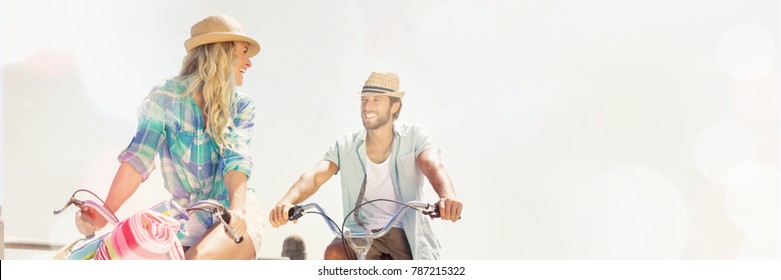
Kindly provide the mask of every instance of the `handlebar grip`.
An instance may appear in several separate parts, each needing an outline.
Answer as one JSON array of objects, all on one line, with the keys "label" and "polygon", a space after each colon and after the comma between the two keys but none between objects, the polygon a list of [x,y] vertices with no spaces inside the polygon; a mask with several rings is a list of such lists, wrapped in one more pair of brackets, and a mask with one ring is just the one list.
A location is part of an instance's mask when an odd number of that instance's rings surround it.
[{"label": "handlebar grip", "polygon": [[301,217],[304,213],[304,209],[301,207],[297,205],[289,209],[288,214],[288,220],[291,221],[295,220]]},{"label": "handlebar grip", "polygon": [[[229,212],[225,210],[222,214],[222,218],[225,222],[225,227],[231,227],[227,224],[229,224],[231,220],[231,216]],[[233,240],[236,244],[242,243],[244,239],[244,237],[242,236],[236,237],[235,233],[231,230],[227,231],[231,236]]]},{"label": "handlebar grip", "polygon": [[434,203],[434,208],[433,212],[429,213],[428,215],[433,218],[441,218],[440,211],[439,211],[440,209],[437,203]]},{"label": "handlebar grip", "polygon": [[[435,218],[441,218],[440,209],[437,203],[434,203],[434,211],[428,214],[430,217]],[[458,218],[460,221],[461,217],[461,216],[459,216]]]}]

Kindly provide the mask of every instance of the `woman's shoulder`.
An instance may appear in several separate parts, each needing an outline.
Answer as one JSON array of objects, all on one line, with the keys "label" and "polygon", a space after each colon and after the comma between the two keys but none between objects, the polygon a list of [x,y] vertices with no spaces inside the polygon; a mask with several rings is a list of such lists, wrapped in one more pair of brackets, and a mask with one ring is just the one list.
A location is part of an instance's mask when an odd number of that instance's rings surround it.
[{"label": "woman's shoulder", "polygon": [[153,86],[145,101],[149,101],[154,102],[160,104],[165,104],[173,102],[187,96],[187,89],[188,91],[187,83],[175,78],[173,78],[166,80],[162,81]]},{"label": "woman's shoulder", "polygon": [[236,109],[240,112],[245,110],[246,109],[250,109],[254,110],[255,108],[255,102],[254,98],[250,95],[242,92],[237,91],[236,93],[235,102]]},{"label": "woman's shoulder", "polygon": [[172,97],[183,96],[187,93],[189,84],[185,81],[180,78],[169,78],[171,79],[164,80],[156,84],[152,89],[151,93],[158,93]]},{"label": "woman's shoulder", "polygon": [[162,114],[162,112],[175,111],[188,106],[189,102],[185,99],[187,90],[186,84],[185,84],[173,78],[161,82],[155,85],[141,103],[138,110],[138,114],[152,114],[149,112],[160,112],[157,114]]},{"label": "woman's shoulder", "polygon": [[254,103],[254,97],[253,97],[250,95],[240,91],[237,91],[236,93],[236,97],[237,103]]}]

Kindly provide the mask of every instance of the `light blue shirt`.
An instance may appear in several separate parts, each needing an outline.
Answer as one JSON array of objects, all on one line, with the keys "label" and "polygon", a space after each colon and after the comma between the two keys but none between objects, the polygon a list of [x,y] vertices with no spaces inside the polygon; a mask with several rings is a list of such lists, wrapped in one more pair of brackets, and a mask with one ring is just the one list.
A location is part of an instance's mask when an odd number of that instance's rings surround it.
[{"label": "light blue shirt", "polygon": [[[431,148],[436,148],[430,141],[429,135],[423,128],[414,125],[394,124],[394,137],[391,154],[388,159],[392,168],[391,178],[398,197],[404,202],[423,199],[423,182],[424,176],[418,167],[416,159],[424,151]],[[355,206],[365,174],[365,164],[368,160],[366,152],[365,143],[367,133],[365,129],[357,132],[343,136],[326,152],[324,159],[334,163],[338,166],[337,173],[341,172],[341,177],[344,215],[348,214]],[[440,245],[432,230],[429,217],[408,210],[401,219],[410,247],[414,259],[438,259]],[[352,232],[364,232],[350,217],[346,225]]]}]

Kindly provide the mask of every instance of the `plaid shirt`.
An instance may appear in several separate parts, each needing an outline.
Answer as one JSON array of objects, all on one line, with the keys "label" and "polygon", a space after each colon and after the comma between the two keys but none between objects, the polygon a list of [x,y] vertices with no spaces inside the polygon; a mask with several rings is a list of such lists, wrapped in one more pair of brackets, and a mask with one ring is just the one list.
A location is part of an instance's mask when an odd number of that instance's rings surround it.
[{"label": "plaid shirt", "polygon": [[[234,127],[229,130],[227,140],[234,146],[224,148],[224,154],[220,155],[218,147],[210,135],[206,133],[201,111],[191,95],[181,96],[187,86],[186,82],[176,79],[172,79],[154,88],[138,108],[138,127],[135,135],[130,144],[118,157],[119,162],[126,162],[133,166],[142,176],[145,181],[155,168],[154,156],[159,152],[161,164],[161,170],[166,188],[181,206],[187,207],[193,202],[208,199],[219,200],[224,206],[229,207],[228,195],[223,180],[224,173],[234,170],[250,175],[252,164],[248,149],[254,124],[255,106],[252,97],[236,92],[232,98],[231,115]],[[208,228],[213,222],[209,215],[198,215],[200,222]]]}]

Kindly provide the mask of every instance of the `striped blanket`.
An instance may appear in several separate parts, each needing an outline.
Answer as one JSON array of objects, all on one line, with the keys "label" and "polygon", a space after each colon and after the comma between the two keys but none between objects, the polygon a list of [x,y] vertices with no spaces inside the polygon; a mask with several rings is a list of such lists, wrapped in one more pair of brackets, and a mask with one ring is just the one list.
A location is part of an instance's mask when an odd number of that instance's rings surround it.
[{"label": "striped blanket", "polygon": [[173,259],[180,260],[184,259],[184,253],[179,239],[177,233],[180,227],[180,223],[174,219],[154,211],[147,210],[138,212],[130,217],[118,223],[113,231],[106,237],[96,253],[94,259],[99,260],[124,259],[149,259],[153,260],[168,259]]}]

